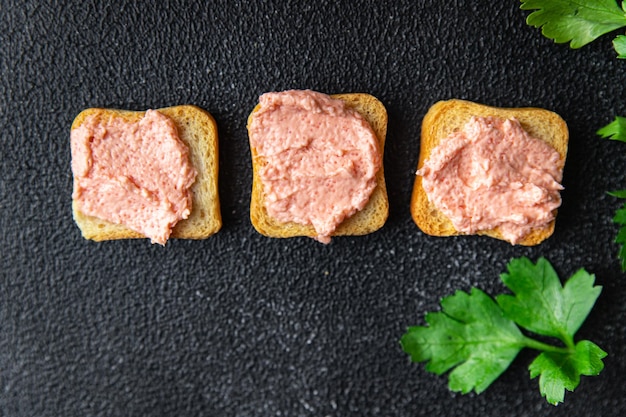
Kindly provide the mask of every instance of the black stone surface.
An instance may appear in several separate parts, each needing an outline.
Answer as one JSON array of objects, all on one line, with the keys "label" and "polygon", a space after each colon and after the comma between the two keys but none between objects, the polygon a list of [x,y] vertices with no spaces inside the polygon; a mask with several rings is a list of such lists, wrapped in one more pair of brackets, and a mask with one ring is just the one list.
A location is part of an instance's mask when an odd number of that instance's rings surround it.
[{"label": "black stone surface", "polygon": [[[626,115],[626,63],[615,58],[610,35],[578,50],[555,44],[527,25],[518,1],[260,1],[64,2],[8,0],[0,3],[0,227],[0,416],[625,416],[625,277],[616,258],[615,227],[610,218],[621,203],[605,192],[625,187],[626,145],[599,139],[594,132],[618,114]],[[454,97],[500,106],[538,106],[557,111],[569,123],[571,138],[564,179],[563,203],[554,236],[538,247],[524,248],[481,237],[434,238],[423,235],[413,223],[408,210],[422,117],[435,101]],[[389,109],[389,128],[384,160],[391,207],[390,219],[381,231],[365,237],[336,238],[327,247],[309,239],[272,240],[255,233],[247,216],[252,175],[245,120],[262,92],[304,87],[328,93],[369,91]],[[224,228],[206,241],[171,241],[164,249],[145,240],[96,243],[83,240],[71,217],[70,123],[83,108],[99,106],[141,110],[185,103],[197,104],[215,115],[220,133],[220,188]],[[397,342],[408,325],[423,324],[423,314],[438,309],[439,298],[476,285],[492,295],[505,291],[498,277],[511,257],[548,257],[564,279],[581,266],[594,273],[605,290],[577,337],[593,340],[609,353],[600,377],[586,377],[558,408],[547,404],[526,371],[534,352],[523,351],[508,370],[483,394],[462,396],[447,390],[447,378],[426,373],[423,364],[411,364]]]}]

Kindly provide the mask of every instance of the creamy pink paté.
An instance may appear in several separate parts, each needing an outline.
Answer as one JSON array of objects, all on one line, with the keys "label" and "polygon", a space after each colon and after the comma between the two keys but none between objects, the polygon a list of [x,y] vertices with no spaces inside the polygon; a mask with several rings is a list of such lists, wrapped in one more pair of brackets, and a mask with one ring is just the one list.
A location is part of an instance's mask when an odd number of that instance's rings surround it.
[{"label": "creamy pink pat\u00e9", "polygon": [[328,243],[332,234],[343,220],[365,207],[376,185],[376,174],[382,164],[377,137],[368,122],[356,111],[346,106],[344,102],[318,92],[293,90],[284,92],[266,93],[260,97],[260,108],[254,113],[250,126],[250,141],[258,156],[267,163],[258,170],[263,187],[265,208],[270,216],[281,222],[293,222],[314,227],[319,241]]},{"label": "creamy pink pat\u00e9", "polygon": [[498,227],[504,238],[515,245],[535,228],[545,226],[554,219],[554,211],[561,203],[562,162],[559,153],[545,142],[529,135],[516,119],[504,119],[492,117],[473,117],[462,130],[453,133],[436,147],[417,174],[422,176],[422,184],[430,201],[451,220],[457,231],[470,234]]},{"label": "creamy pink pat\u00e9", "polygon": [[143,118],[134,123],[128,122],[119,117],[112,117],[103,123],[93,116],[88,116],[80,126],[71,131],[72,168],[74,179],[73,199],[82,213],[125,226],[150,238],[153,243],[165,244],[177,222],[188,217],[192,207],[190,188],[195,180],[196,172],[189,160],[189,149],[179,138],[174,121],[155,110],[148,110]]}]

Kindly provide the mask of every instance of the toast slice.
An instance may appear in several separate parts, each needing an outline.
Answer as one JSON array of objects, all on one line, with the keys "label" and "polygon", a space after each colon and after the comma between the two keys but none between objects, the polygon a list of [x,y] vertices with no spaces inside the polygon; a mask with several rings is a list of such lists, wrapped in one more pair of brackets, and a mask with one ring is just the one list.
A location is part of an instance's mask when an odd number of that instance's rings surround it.
[{"label": "toast slice", "polygon": [[[553,147],[559,154],[561,158],[561,172],[565,161],[567,152],[569,136],[567,125],[563,119],[555,113],[547,110],[536,108],[498,108],[461,100],[439,101],[431,107],[423,119],[421,134],[421,144],[418,165],[419,170],[429,157],[432,150],[456,130],[462,129],[472,116],[477,116],[481,117],[492,116],[505,119],[516,118],[525,130],[532,136],[544,141]],[[410,207],[413,220],[424,233],[435,236],[452,236],[461,234],[454,227],[450,220],[430,202],[422,185],[422,176],[416,175],[414,184]],[[517,244],[526,246],[535,246],[553,234],[555,224],[554,220],[544,227],[534,229]],[[486,230],[476,233],[504,240],[499,230],[495,229]]]},{"label": "toast slice", "polygon": [[[192,210],[188,218],[180,221],[174,226],[170,238],[193,239],[204,239],[220,230],[222,223],[218,191],[218,141],[217,126],[213,117],[203,109],[192,105],[180,105],[157,110],[173,120],[176,126],[179,137],[188,147],[190,160],[197,172],[196,179],[191,188],[192,198]],[[73,216],[84,238],[96,241],[137,238],[144,238],[145,236],[124,226],[84,214],[77,209],[77,204],[73,201]],[[129,122],[139,121],[146,112],[111,109],[91,108],[81,112],[72,123],[72,130],[80,126],[88,116],[93,115],[103,120],[111,118],[122,118]]]},{"label": "toast slice", "polygon": [[[316,237],[317,233],[312,225],[304,225],[293,222],[282,223],[268,215],[264,205],[264,199],[263,186],[259,176],[259,169],[262,164],[254,147],[251,147],[253,174],[253,181],[250,208],[250,216],[252,224],[259,233],[268,237],[283,238],[301,236]],[[383,168],[382,164],[376,175],[377,184],[368,202],[364,208],[343,221],[332,234],[332,236],[363,235],[371,233],[381,228],[388,218],[389,206]],[[345,102],[347,106],[357,111],[371,126],[378,140],[382,160],[386,136],[388,116],[385,107],[378,99],[371,95],[363,93],[352,93],[331,95],[331,97]],[[257,105],[248,118],[248,129],[254,113],[261,105]]]}]

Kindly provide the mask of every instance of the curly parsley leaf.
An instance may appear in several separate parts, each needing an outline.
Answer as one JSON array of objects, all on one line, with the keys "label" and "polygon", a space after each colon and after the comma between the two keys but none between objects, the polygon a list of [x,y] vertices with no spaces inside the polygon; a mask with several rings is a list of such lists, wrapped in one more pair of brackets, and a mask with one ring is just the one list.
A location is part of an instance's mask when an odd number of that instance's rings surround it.
[{"label": "curly parsley leaf", "polygon": [[549,403],[556,405],[564,400],[565,390],[572,391],[580,384],[580,375],[593,376],[598,376],[604,367],[602,359],[608,355],[594,343],[584,340],[575,345],[574,350],[566,353],[558,352],[545,352],[541,354],[533,361],[529,367],[531,379],[539,376],[539,383],[540,391]]},{"label": "curly parsley leaf", "polygon": [[513,259],[508,266],[508,273],[502,274],[501,279],[504,283],[515,295],[500,295],[495,298],[506,316],[524,328],[537,334],[558,338],[569,347],[573,347],[573,337],[588,315],[601,292],[601,286],[594,286],[594,275],[588,273],[582,269],[578,271],[562,286],[557,274],[546,258],[540,258],[535,265],[527,258]]},{"label": "curly parsley leaf", "polygon": [[449,386],[451,390],[467,393],[473,389],[478,393],[484,391],[501,373],[505,371],[524,345],[524,338],[518,327],[510,320],[504,317],[503,313],[494,300],[480,290],[473,287],[470,294],[458,290],[453,296],[441,300],[442,312],[426,314],[425,320],[430,325],[426,327],[410,327],[400,341],[404,349],[409,354],[414,362],[428,361],[426,370],[441,375],[452,368],[457,367],[449,374]]},{"label": "curly parsley leaf", "polygon": [[544,36],[558,43],[570,42],[570,47],[574,49],[579,48],[591,42],[601,36],[619,28],[626,26],[626,2],[622,1],[620,7],[615,0],[522,0],[521,10],[535,10],[528,16],[526,21],[528,25],[541,29]]},{"label": "curly parsley leaf", "polygon": [[[602,360],[607,354],[589,340],[574,344],[574,335],[587,316],[600,293],[601,287],[593,286],[594,277],[581,269],[563,286],[549,262],[542,258],[535,264],[524,258],[512,260],[508,266],[508,274],[503,274],[502,278],[506,285],[514,291],[515,295],[499,296],[496,302],[481,290],[473,288],[469,294],[460,290],[441,301],[442,311],[425,315],[427,326],[410,326],[399,342],[414,362],[427,362],[426,370],[440,375],[450,370],[448,388],[465,394],[473,390],[477,393],[484,391],[495,379],[504,372],[523,348],[532,348],[543,352],[530,366],[531,379],[540,376],[540,391],[550,403],[555,404],[563,400],[565,390],[572,390],[578,386],[581,375],[597,375],[603,368]],[[565,346],[555,346],[530,338],[522,333],[518,326],[542,335],[553,336],[562,341]]]}]

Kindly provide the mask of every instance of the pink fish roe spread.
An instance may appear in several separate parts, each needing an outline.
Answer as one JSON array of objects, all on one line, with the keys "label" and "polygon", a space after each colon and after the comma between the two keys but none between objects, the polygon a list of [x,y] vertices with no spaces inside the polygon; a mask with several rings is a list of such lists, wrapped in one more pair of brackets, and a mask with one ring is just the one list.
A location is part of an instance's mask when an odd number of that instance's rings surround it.
[{"label": "pink fish roe spread", "polygon": [[545,142],[529,135],[516,119],[503,119],[492,117],[473,117],[462,130],[453,133],[436,147],[417,174],[422,176],[422,184],[430,201],[451,220],[456,230],[469,234],[498,227],[505,240],[516,244],[535,228],[545,226],[554,219],[554,210],[562,204],[560,195],[563,163],[559,153]]},{"label": "pink fish roe spread", "polygon": [[74,177],[73,199],[82,213],[125,226],[150,238],[153,243],[165,244],[177,222],[188,217],[192,207],[190,188],[195,180],[196,172],[189,160],[189,151],[186,145],[179,139],[175,124],[170,118],[154,110],[148,110],[139,122],[130,123],[119,117],[98,119],[92,115],[87,117],[82,124],[71,132],[72,169]]},{"label": "pink fish roe spread", "polygon": [[330,242],[330,237],[340,223],[364,207],[376,186],[376,175],[382,163],[377,137],[368,123],[358,112],[346,106],[344,102],[315,91],[291,91],[264,94],[260,98],[260,108],[254,113],[250,126],[250,142],[257,154],[265,162],[258,171],[263,187],[265,208],[270,216],[281,222],[291,222],[313,226],[317,234],[316,239],[324,243]]}]

